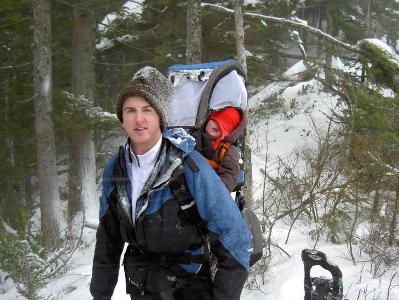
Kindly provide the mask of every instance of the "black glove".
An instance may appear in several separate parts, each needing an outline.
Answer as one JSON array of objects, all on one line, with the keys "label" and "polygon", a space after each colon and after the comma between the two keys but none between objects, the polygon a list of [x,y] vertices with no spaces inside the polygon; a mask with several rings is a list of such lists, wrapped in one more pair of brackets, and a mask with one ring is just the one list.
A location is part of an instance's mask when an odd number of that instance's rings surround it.
[{"label": "black glove", "polygon": [[216,160],[215,154],[213,153],[212,149],[212,145],[211,141],[206,133],[202,133],[201,136],[201,144],[202,142],[201,148],[203,149],[196,149],[206,158],[212,160]]}]

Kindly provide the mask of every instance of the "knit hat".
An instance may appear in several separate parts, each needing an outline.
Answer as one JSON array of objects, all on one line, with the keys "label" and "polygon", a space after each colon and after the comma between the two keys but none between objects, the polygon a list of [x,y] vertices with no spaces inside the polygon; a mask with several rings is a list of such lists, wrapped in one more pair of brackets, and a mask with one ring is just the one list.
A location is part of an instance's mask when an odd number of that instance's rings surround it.
[{"label": "knit hat", "polygon": [[238,109],[231,107],[225,108],[227,109],[212,112],[210,116],[208,117],[207,121],[212,120],[217,123],[219,127],[221,132],[220,136],[215,139],[212,143],[212,149],[214,150],[218,147],[220,142],[228,135],[232,133],[238,126],[241,122],[242,118],[241,114]]},{"label": "knit hat", "polygon": [[174,90],[173,86],[166,77],[161,74],[158,70],[150,66],[146,66],[136,72],[130,82],[124,87],[119,96],[116,108],[117,117],[122,124],[123,120],[123,105],[126,99],[135,96],[141,96],[145,98],[158,113],[160,117],[161,129],[164,129],[167,125],[167,112]]}]

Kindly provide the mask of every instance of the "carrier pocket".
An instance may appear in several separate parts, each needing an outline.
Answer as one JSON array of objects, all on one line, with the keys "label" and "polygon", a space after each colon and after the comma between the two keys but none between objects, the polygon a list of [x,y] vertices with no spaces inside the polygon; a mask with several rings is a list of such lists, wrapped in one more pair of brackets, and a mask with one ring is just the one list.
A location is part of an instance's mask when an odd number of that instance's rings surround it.
[{"label": "carrier pocket", "polygon": [[126,293],[136,295],[144,295],[145,289],[145,284],[148,272],[148,266],[140,266],[133,262],[136,260],[131,257],[125,256],[123,264],[125,273],[126,285]]},{"label": "carrier pocket", "polygon": [[168,269],[154,261],[146,261],[148,258],[125,256],[124,261],[124,266],[126,282],[126,293],[136,295],[143,295],[147,292],[154,293],[171,293],[176,284],[176,276]]}]

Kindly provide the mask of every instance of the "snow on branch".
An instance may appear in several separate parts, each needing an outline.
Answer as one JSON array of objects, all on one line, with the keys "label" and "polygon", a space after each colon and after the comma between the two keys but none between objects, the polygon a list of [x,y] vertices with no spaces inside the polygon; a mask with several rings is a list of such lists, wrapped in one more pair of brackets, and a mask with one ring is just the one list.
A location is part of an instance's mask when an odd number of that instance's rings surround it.
[{"label": "snow on branch", "polygon": [[[388,85],[395,93],[399,93],[399,57],[389,45],[377,39],[364,39],[359,41],[356,46],[343,42],[324,32],[318,29],[308,25],[303,21],[299,19],[292,20],[288,19],[264,15],[256,13],[245,12],[244,16],[260,19],[263,25],[267,22],[275,23],[280,25],[284,25],[291,28],[301,29],[307,32],[315,35],[327,41],[337,45],[347,50],[358,54],[367,60],[376,68],[383,70],[386,75]],[[219,11],[231,14],[234,14],[234,10],[218,5],[207,3],[202,3],[202,7],[209,8]]]},{"label": "snow on branch", "polygon": [[110,123],[112,125],[117,125],[119,122],[116,114],[112,114],[103,110],[101,107],[97,107],[93,106],[91,102],[82,95],[78,96],[68,92],[63,92],[70,101],[67,101],[67,107],[64,113],[71,116],[77,116],[75,115],[83,116],[87,119],[87,123],[94,125]]},{"label": "snow on branch", "polygon": [[24,63],[16,65],[0,66],[0,69],[9,69],[22,67],[30,65],[32,65],[32,62],[28,62]]},{"label": "snow on branch", "polygon": [[399,57],[394,51],[391,47],[382,41],[377,39],[364,39],[358,42],[359,47],[366,56],[372,61],[385,70],[392,74],[399,74]]},{"label": "snow on branch", "polygon": [[367,156],[373,160],[376,163],[382,167],[383,167],[391,172],[392,172],[392,174],[399,176],[399,169],[392,166],[382,161],[378,158],[373,155],[369,150],[367,153]]},{"label": "snow on branch", "polygon": [[17,231],[10,227],[5,220],[1,219],[0,218],[0,223],[3,227],[3,230],[8,234],[13,236],[17,236]]},{"label": "snow on branch", "polygon": [[[265,20],[267,21],[289,26],[294,28],[301,29],[316,35],[324,39],[340,46],[349,51],[357,53],[362,53],[362,51],[356,46],[345,43],[322,31],[318,29],[308,25],[302,22],[290,20],[283,18],[268,16],[256,13],[244,12],[244,16],[252,17]],[[207,3],[202,3],[202,7],[207,7],[215,10],[227,13],[234,14],[234,10],[228,8],[213,4]]]}]

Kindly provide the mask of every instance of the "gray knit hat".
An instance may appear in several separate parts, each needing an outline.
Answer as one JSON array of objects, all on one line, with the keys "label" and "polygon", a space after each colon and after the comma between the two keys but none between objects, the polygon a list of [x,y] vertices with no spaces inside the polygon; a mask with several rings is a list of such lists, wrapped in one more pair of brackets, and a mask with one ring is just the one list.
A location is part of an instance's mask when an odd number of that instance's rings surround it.
[{"label": "gray knit hat", "polygon": [[117,118],[123,123],[123,107],[124,101],[130,97],[137,96],[145,97],[147,101],[151,104],[158,113],[160,117],[161,125],[161,129],[164,129],[167,125],[167,113],[172,96],[174,92],[174,88],[167,78],[161,74],[158,70],[150,66],[146,66],[136,72],[131,80],[123,89],[120,94],[116,107]]}]

